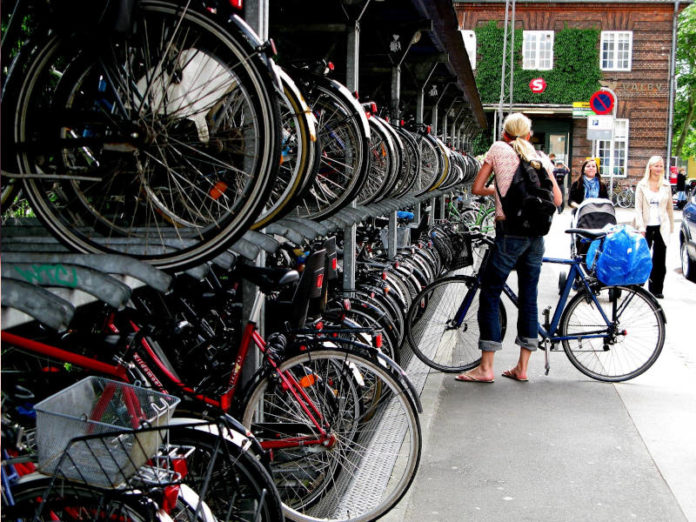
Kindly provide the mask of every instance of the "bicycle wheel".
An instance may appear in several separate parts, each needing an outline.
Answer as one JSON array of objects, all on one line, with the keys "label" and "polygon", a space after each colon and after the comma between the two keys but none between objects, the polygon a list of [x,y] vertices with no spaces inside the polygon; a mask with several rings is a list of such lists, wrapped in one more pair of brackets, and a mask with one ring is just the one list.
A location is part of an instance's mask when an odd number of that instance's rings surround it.
[{"label": "bicycle wheel", "polygon": [[369,166],[369,140],[370,134],[363,109],[359,106],[347,89],[337,82],[321,77],[302,78],[299,83],[306,89],[307,100],[317,120],[317,135],[320,159],[315,179],[298,204],[295,215],[314,219],[326,218],[338,211],[358,194],[366,180]]},{"label": "bicycle wheel", "polygon": [[[479,365],[481,356],[478,344],[480,333],[477,315],[479,306],[478,289],[473,289],[476,279],[470,276],[454,276],[439,280],[429,285],[415,298],[409,311],[406,323],[406,338],[411,348],[418,358],[430,367],[445,372],[462,372]],[[456,317],[465,299],[470,291],[474,292],[461,320],[457,321]],[[504,308],[501,303],[500,312],[501,331],[504,337],[506,327],[506,316]]]},{"label": "bicycle wheel", "polygon": [[313,174],[312,169],[316,166],[317,148],[318,150],[314,118],[293,80],[280,67],[276,67],[283,87],[283,93],[280,99],[280,116],[282,127],[282,140],[281,163],[276,179],[265,207],[252,229],[256,230],[280,218],[291,210],[293,201],[300,193],[301,189]]},{"label": "bicycle wheel", "polygon": [[[232,436],[225,433],[221,434],[188,426],[172,426],[169,431],[169,442],[176,446],[184,446],[193,448],[191,455],[186,458],[188,472],[183,481],[201,496],[218,520],[246,521],[261,521],[274,522],[282,519],[282,507],[278,493],[269,474],[255,456],[232,441]],[[203,485],[209,477],[208,491],[203,492]]]},{"label": "bicycle wheel", "polygon": [[395,179],[397,173],[396,148],[391,135],[385,127],[389,124],[384,124],[376,118],[370,118],[370,138],[369,142],[370,152],[370,164],[367,178],[356,198],[356,202],[361,205],[367,204],[388,194],[387,188]]},{"label": "bicycle wheel", "polygon": [[161,520],[156,504],[141,494],[131,494],[99,489],[94,489],[87,486],[57,479],[54,485],[49,489],[52,479],[41,476],[25,476],[17,483],[10,486],[15,505],[7,505],[3,501],[2,520],[66,521],[107,520],[116,520],[126,522],[133,522]]},{"label": "bicycle wheel", "polygon": [[[662,312],[647,291],[638,287],[603,287],[595,292],[598,304],[588,296],[586,291],[577,293],[568,304],[562,316],[559,331],[561,336],[571,338],[562,341],[564,351],[573,365],[584,374],[599,381],[616,382],[628,380],[645,372],[659,357],[665,341],[665,328]],[[610,326],[605,323],[602,313],[610,320]]]},{"label": "bicycle wheel", "polygon": [[[298,446],[275,449],[271,469],[286,507],[286,516],[297,521],[336,520],[368,521],[376,519],[391,509],[405,493],[414,478],[421,453],[421,435],[419,422],[408,392],[386,369],[348,350],[314,350],[292,357],[281,364],[280,369],[296,379],[319,412],[332,441],[329,445]],[[274,372],[260,380],[252,390],[242,418],[263,444],[277,439],[280,433],[285,437],[316,435],[317,431],[305,412],[278,380]]]},{"label": "bicycle wheel", "polygon": [[465,230],[471,230],[473,227],[478,225],[480,210],[473,208],[468,208],[461,211],[459,221],[465,228]]},{"label": "bicycle wheel", "polygon": [[481,216],[479,225],[482,233],[491,237],[495,237],[495,209],[496,208],[492,207],[488,209],[483,211]]},{"label": "bicycle wheel", "polygon": [[139,3],[133,32],[100,45],[87,46],[78,38],[53,37],[38,49],[21,85],[13,118],[19,172],[51,177],[25,180],[25,192],[37,215],[52,233],[70,248],[82,252],[106,252],[132,255],[162,268],[180,268],[201,263],[240,237],[252,224],[265,203],[280,161],[278,107],[265,57],[231,25],[223,28],[204,14],[168,1],[144,0]]},{"label": "bicycle wheel", "polygon": [[419,175],[416,183],[414,187],[414,191],[421,195],[428,191],[437,181],[441,173],[441,160],[436,142],[431,137],[422,135],[416,135],[418,146],[418,151],[420,158]]}]

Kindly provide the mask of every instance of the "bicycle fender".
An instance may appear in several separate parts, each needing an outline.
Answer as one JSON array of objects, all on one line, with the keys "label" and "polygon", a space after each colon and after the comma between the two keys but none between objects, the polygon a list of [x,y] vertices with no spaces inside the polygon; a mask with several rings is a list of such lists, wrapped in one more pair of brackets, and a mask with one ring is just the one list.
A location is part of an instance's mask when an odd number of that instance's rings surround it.
[{"label": "bicycle fender", "polygon": [[[419,414],[424,412],[423,410],[419,395],[411,380],[401,366],[388,356],[372,346],[359,343],[351,339],[340,337],[339,338],[326,340],[330,343],[334,341],[340,342],[362,350],[366,352],[371,356],[376,358],[378,363],[394,372],[395,376],[404,383]],[[335,345],[337,349],[340,349],[340,345]]]},{"label": "bicycle fender", "polygon": [[189,506],[189,508],[198,509],[196,513],[196,520],[208,522],[214,522],[218,520],[214,515],[208,506],[195,491],[185,484],[179,484],[179,500]]},{"label": "bicycle fender", "polygon": [[393,370],[405,384],[411,395],[413,401],[419,414],[423,414],[423,409],[419,394],[411,380],[401,366],[400,366],[391,358],[381,352],[377,351],[376,356]]},{"label": "bicycle fender", "polygon": [[[228,431],[224,435],[218,430],[216,424],[193,417],[174,417],[169,421],[169,426],[181,426],[218,436],[223,435],[225,439],[246,452],[253,444],[252,440],[253,436],[235,419],[229,416],[225,416],[225,420],[229,422],[231,426],[225,431]],[[242,430],[238,430],[238,425]]]},{"label": "bicycle fender", "polygon": [[364,138],[369,140],[371,136],[369,124],[364,110],[355,97],[344,85],[332,79],[326,79],[327,83],[326,85],[340,92],[343,97],[352,105],[357,115],[364,133]]},{"label": "bicycle fender", "polygon": [[242,18],[235,14],[229,17],[228,23],[233,24],[255,50],[263,50],[259,54],[267,68],[273,80],[274,87],[281,93],[283,92],[280,78],[277,71],[273,65],[273,62],[267,54],[266,43],[261,41],[260,37],[256,33]]}]

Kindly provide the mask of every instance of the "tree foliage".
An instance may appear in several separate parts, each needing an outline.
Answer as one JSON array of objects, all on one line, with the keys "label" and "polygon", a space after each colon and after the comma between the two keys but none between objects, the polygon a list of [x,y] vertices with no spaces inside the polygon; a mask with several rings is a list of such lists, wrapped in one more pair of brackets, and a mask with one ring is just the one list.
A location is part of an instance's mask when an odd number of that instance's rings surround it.
[{"label": "tree foliage", "polygon": [[672,153],[677,156],[686,157],[696,157],[696,130],[695,126],[696,116],[696,4],[691,4],[680,14],[678,24],[676,63],[677,87],[674,108],[673,131],[673,144]]}]

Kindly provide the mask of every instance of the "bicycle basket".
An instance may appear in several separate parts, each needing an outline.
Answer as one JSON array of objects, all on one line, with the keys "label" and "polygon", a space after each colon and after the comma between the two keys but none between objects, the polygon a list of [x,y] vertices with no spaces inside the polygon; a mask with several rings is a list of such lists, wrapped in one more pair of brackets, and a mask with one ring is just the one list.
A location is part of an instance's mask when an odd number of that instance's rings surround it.
[{"label": "bicycle basket", "polygon": [[[173,396],[115,381],[97,377],[88,377],[36,404],[37,425],[38,468],[43,474],[54,475],[100,487],[118,487],[136,473],[157,451],[166,436],[166,430],[141,428],[155,428],[167,425],[176,406],[181,401]],[[83,436],[88,436],[80,440],[72,440]]]},{"label": "bicycle basket", "polygon": [[455,270],[467,267],[473,265],[472,244],[471,237],[466,234],[462,234],[457,242],[457,244],[461,247],[457,253],[453,257],[451,266],[451,270]]}]

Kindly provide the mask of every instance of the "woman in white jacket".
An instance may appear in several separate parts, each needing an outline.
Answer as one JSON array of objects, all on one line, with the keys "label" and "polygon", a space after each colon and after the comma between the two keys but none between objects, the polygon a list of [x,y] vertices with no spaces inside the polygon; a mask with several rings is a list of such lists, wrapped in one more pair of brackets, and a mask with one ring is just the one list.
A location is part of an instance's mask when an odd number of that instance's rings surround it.
[{"label": "woman in white jacket", "polygon": [[668,180],[664,178],[664,165],[663,158],[659,156],[652,156],[648,161],[643,179],[636,186],[635,208],[636,212],[635,221],[636,228],[643,234],[652,253],[653,266],[649,281],[649,291],[659,298],[663,298],[663,286],[666,273],[666,249],[674,226],[673,209],[671,187]]}]

